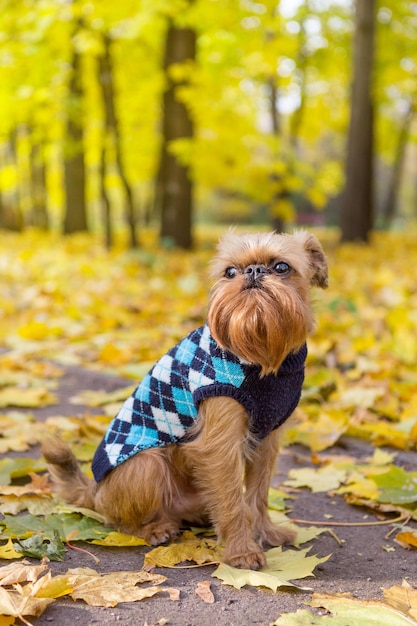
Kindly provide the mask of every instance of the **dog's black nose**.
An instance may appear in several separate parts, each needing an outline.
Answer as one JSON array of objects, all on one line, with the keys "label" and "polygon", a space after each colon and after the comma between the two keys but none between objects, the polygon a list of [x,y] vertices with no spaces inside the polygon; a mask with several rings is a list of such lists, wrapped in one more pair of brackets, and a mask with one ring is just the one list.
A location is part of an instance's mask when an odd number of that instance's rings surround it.
[{"label": "dog's black nose", "polygon": [[247,279],[251,282],[255,282],[263,277],[268,271],[266,267],[262,265],[257,264],[253,264],[245,268],[244,273]]}]

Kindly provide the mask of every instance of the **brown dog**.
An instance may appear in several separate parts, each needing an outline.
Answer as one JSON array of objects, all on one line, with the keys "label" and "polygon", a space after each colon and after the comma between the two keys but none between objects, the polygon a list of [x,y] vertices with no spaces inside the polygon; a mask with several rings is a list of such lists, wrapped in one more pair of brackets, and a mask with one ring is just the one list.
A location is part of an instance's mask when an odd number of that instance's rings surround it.
[{"label": "brown dog", "polygon": [[278,428],[291,414],[299,401],[306,357],[305,338],[314,325],[309,294],[310,286],[327,287],[327,263],[320,244],[314,236],[302,231],[293,235],[251,234],[240,236],[230,233],[221,239],[213,266],[213,274],[216,280],[209,305],[208,324],[194,331],[158,361],[114,419],[96,453],[93,463],[94,481],[84,477],[69,447],[55,437],[44,442],[43,452],[59,494],[68,501],[97,511],[123,531],[140,536],[153,545],[165,542],[178,533],[182,523],[201,524],[212,523],[224,548],[224,559],[233,566],[256,569],[266,564],[262,547],[280,545],[294,538],[292,531],[272,524],[267,511],[268,490],[278,448]]}]

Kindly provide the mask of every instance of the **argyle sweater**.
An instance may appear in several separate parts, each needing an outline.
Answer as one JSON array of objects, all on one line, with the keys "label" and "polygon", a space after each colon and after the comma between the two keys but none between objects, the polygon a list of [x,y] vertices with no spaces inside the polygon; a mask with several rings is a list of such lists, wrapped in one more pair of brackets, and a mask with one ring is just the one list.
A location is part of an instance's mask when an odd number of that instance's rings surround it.
[{"label": "argyle sweater", "polygon": [[198,414],[199,403],[206,398],[216,396],[227,396],[233,398],[243,405],[249,415],[251,432],[260,441],[285,421],[295,409],[300,399],[307,348],[305,344],[298,353],[289,353],[276,375],[271,374],[260,378],[260,366],[245,363],[230,352],[220,348],[205,325],[193,331],[158,361],[127,400],[111,423],[95,454],[92,465],[94,476],[97,482],[115,467],[142,450],[185,441],[188,429],[194,424]]}]

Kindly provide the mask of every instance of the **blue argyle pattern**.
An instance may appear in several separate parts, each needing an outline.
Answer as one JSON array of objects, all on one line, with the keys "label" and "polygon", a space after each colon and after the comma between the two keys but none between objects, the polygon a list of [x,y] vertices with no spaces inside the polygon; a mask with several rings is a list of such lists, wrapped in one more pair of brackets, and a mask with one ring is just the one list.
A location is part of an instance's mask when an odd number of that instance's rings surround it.
[{"label": "blue argyle pattern", "polygon": [[307,349],[306,344],[297,352],[288,354],[277,373],[260,377],[260,366],[245,363],[229,352],[219,347],[206,325],[193,331],[158,361],[127,400],[111,423],[94,456],[92,467],[96,482],[102,480],[107,473],[140,451],[185,441],[189,430],[197,418],[199,403],[204,399],[215,396],[231,397],[243,405],[249,416],[249,426],[255,440],[261,440],[278,427],[291,415],[300,400]]},{"label": "blue argyle pattern", "polygon": [[93,470],[96,480],[100,480],[110,469],[142,450],[177,442],[185,436],[188,428],[192,426],[198,415],[198,405],[194,396],[198,389],[221,385],[229,385],[239,388],[245,379],[244,368],[237,358],[230,353],[219,350],[206,324],[192,332],[158,361],[153,368],[144,378],[131,397],[127,399],[119,412],[112,422],[93,460]]}]

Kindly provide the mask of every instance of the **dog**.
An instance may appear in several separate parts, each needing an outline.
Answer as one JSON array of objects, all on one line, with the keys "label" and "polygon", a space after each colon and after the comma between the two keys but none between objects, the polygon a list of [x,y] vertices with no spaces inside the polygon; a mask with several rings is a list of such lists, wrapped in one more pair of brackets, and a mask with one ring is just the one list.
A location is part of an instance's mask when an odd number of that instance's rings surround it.
[{"label": "dog", "polygon": [[305,231],[297,231],[293,234],[236,234],[230,230],[219,242],[217,255],[212,263],[213,286],[209,302],[207,323],[192,332],[157,362],[113,420],[95,454],[92,466],[95,480],[87,478],[81,471],[69,446],[56,437],[47,439],[43,445],[43,454],[58,494],[70,503],[96,510],[122,531],[139,536],[152,545],[163,544],[179,533],[182,524],[213,525],[226,562],[235,567],[257,570],[266,564],[263,548],[292,542],[295,536],[292,530],[272,524],[267,509],[268,491],[277,456],[279,427],[292,414],[300,399],[307,350],[306,339],[314,324],[310,295],[311,287],[327,288],[328,282],[327,261],[317,237]]}]

